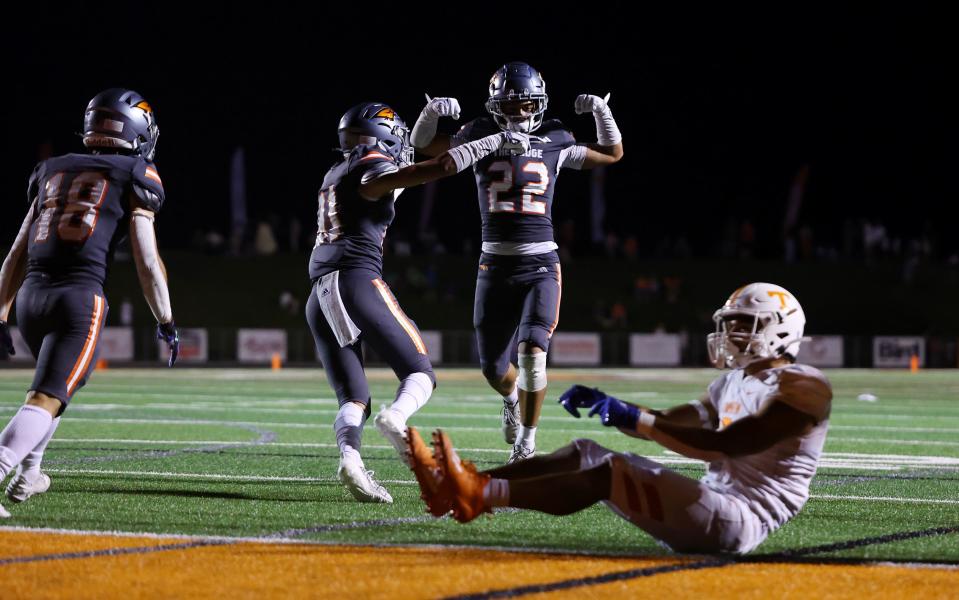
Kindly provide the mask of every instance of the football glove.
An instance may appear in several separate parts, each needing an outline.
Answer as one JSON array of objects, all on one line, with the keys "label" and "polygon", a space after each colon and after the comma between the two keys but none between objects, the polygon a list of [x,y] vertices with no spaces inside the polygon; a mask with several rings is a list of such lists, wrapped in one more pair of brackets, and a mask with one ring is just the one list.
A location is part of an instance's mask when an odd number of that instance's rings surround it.
[{"label": "football glove", "polygon": [[619,427],[631,430],[635,430],[640,416],[640,409],[636,406],[622,401],[612,396],[607,396],[594,404],[588,416],[598,415],[603,426]]},{"label": "football glove", "polygon": [[444,117],[451,117],[455,120],[459,120],[461,110],[458,100],[455,98],[442,97],[432,98],[432,100],[427,93],[426,98],[427,104],[422,111],[435,118]]},{"label": "football glove", "polygon": [[179,349],[179,341],[178,332],[172,319],[169,323],[158,323],[157,328],[157,339],[162,341],[168,345],[170,352],[168,366],[172,368],[177,360]]},{"label": "football glove", "polygon": [[576,418],[580,418],[579,408],[591,408],[598,403],[607,397],[606,394],[596,388],[589,388],[578,384],[571,387],[561,395],[558,401],[563,407],[568,412]]},{"label": "football glove", "polygon": [[576,97],[574,104],[574,109],[577,114],[583,114],[589,112],[596,114],[603,114],[607,109],[607,104],[610,94],[608,94],[603,98],[594,95],[582,94]]}]

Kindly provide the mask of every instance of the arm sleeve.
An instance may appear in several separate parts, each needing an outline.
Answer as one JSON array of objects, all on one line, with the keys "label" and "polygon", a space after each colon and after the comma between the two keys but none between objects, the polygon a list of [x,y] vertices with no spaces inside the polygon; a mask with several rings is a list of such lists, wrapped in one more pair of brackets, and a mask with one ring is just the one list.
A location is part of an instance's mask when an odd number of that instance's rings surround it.
[{"label": "arm sleeve", "polygon": [[165,323],[172,320],[172,312],[167,281],[161,264],[154,231],[152,214],[140,209],[136,209],[131,217],[130,226],[130,239],[139,279],[144,296],[158,323]]},{"label": "arm sleeve", "polygon": [[558,164],[559,168],[568,168],[576,170],[581,170],[587,155],[587,147],[582,145],[572,145],[561,150]]}]

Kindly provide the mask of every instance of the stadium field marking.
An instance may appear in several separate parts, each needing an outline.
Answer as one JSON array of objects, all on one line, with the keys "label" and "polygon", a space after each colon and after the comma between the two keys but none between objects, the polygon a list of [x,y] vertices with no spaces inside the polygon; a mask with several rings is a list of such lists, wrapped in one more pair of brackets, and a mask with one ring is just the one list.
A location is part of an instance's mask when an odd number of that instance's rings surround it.
[{"label": "stadium field marking", "polygon": [[[836,452],[824,452],[818,466],[826,468],[856,468],[890,470],[900,467],[959,467],[959,458],[953,457],[860,453]],[[152,440],[109,438],[54,438],[53,443],[70,443],[74,444],[93,443],[113,443],[179,445],[218,445],[226,449],[255,445],[271,447],[314,448],[338,448],[336,444],[326,443],[258,441],[168,440]],[[646,455],[666,464],[701,465],[705,463],[696,459],[686,458],[667,450],[662,454],[654,454],[650,453]],[[495,448],[458,448],[461,453],[504,453],[505,449]],[[392,446],[371,444],[365,448],[377,450],[392,450]]]},{"label": "stadium field marking", "polygon": [[895,542],[924,537],[932,537],[959,532],[959,527],[943,527],[910,532],[904,532],[816,546],[763,555],[748,555],[741,557],[716,558],[687,563],[612,572],[597,576],[569,579],[542,584],[528,585],[477,593],[448,596],[443,600],[483,600],[497,598],[512,598],[535,594],[594,586],[612,582],[633,580],[668,573],[715,568],[720,568],[753,563],[776,562],[787,562],[806,556]]},{"label": "stadium field marking", "polygon": [[[76,475],[101,475],[139,477],[153,477],[175,479],[202,479],[253,482],[323,483],[341,485],[339,481],[334,477],[270,476],[266,475],[238,475],[219,473],[193,473],[158,471],[121,470],[71,469],[49,468],[44,471],[53,474]],[[835,500],[854,500],[874,502],[894,502],[924,504],[946,504],[955,505],[959,504],[959,500],[891,497],[848,496],[821,494],[811,494],[810,499]],[[411,486],[418,485],[415,480],[392,479],[379,481],[384,484]]]},{"label": "stadium field marking", "polygon": [[[97,550],[74,552],[32,555],[19,557],[0,558],[0,567],[13,564],[54,561],[135,554],[142,554],[189,549],[202,547],[234,544],[244,542],[243,538],[218,537],[218,538],[201,537],[181,543],[150,546],[110,548]],[[422,517],[408,517],[392,519],[379,519],[332,524],[285,530],[259,538],[258,541],[271,542],[277,540],[285,540],[312,533],[322,533],[416,523],[425,521],[434,517],[426,516]],[[169,536],[155,536],[161,539]]]},{"label": "stadium field marking", "polygon": [[[54,438],[52,443],[85,443],[83,442],[146,444],[152,443],[161,444],[242,444],[247,442],[236,440],[156,440],[111,438]],[[826,443],[865,443],[899,445],[922,445],[952,447],[959,447],[959,442],[928,440],[897,439],[887,438],[856,438],[828,437]],[[336,447],[336,444],[310,443],[296,443],[270,442],[269,446],[294,447]],[[487,452],[498,452],[502,450],[486,449],[462,449],[466,451]],[[393,447],[369,445],[364,444],[365,447],[380,449]]]}]

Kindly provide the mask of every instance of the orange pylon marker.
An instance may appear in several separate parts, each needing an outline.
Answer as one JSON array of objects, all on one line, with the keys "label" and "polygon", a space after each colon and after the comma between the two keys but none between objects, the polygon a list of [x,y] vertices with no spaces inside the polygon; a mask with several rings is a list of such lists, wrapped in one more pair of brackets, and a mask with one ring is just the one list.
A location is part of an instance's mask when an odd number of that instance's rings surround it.
[{"label": "orange pylon marker", "polygon": [[282,361],[281,357],[279,353],[274,353],[271,358],[271,369],[276,372],[282,368]]},{"label": "orange pylon marker", "polygon": [[919,369],[919,359],[918,355],[914,354],[910,356],[910,373],[918,373]]},{"label": "orange pylon marker", "polygon": [[95,370],[100,371],[107,370],[108,366],[107,360],[102,358],[98,358],[95,364]]}]

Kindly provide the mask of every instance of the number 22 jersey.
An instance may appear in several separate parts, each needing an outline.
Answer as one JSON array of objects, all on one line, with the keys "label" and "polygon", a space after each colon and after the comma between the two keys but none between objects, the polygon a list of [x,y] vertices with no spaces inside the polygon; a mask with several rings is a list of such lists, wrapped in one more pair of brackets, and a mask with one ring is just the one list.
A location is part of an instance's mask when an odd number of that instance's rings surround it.
[{"label": "number 22 jersey", "polygon": [[[482,224],[482,239],[485,251],[507,243],[522,244],[554,242],[551,211],[556,183],[560,168],[573,166],[569,160],[571,149],[577,144],[573,135],[559,120],[549,119],[530,135],[532,149],[523,155],[511,156],[505,151],[498,151],[477,162],[474,166]],[[482,117],[467,123],[451,139],[451,146],[457,146],[501,131],[489,117]]]}]

